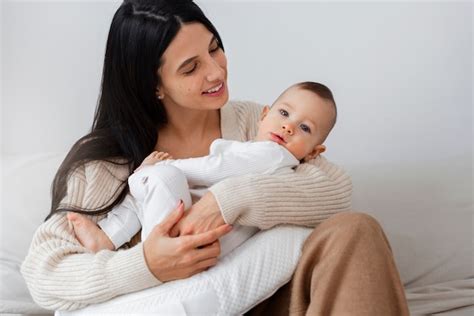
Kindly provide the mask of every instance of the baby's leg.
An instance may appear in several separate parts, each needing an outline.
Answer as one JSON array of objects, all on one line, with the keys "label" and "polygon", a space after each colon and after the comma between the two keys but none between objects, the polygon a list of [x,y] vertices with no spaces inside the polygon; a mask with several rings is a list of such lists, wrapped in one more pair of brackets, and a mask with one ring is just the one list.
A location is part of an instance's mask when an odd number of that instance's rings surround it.
[{"label": "baby's leg", "polygon": [[129,182],[130,192],[142,205],[142,212],[139,216],[142,224],[142,240],[145,240],[148,235],[155,226],[159,223],[172,211],[178,206],[180,200],[182,200],[186,209],[190,207],[192,203],[188,185],[186,178],[181,170],[171,165],[161,165],[160,164],[150,167],[144,168],[129,177]]},{"label": "baby's leg", "polygon": [[104,232],[91,220],[85,216],[78,213],[70,212],[67,214],[67,218],[72,225],[76,237],[81,244],[86,248],[93,252],[97,252],[104,249],[113,250],[115,249],[114,245]]},{"label": "baby's leg", "polygon": [[[187,210],[191,205],[191,199],[186,178],[181,170],[171,165],[158,165],[142,169],[137,173],[133,174],[129,179],[130,192],[136,199],[142,202],[143,208],[143,213],[140,217],[142,224],[142,241],[146,238],[156,224],[160,223],[171,211],[177,207],[180,199],[182,199]],[[244,242],[259,230],[254,227],[235,225],[233,231],[221,238],[221,257],[225,256]]]}]

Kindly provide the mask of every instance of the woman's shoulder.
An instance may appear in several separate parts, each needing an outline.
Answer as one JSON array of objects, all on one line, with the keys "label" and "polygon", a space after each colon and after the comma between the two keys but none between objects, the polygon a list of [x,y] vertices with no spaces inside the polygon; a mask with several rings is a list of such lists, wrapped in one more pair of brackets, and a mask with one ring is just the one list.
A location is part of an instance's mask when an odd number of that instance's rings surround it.
[{"label": "woman's shoulder", "polygon": [[67,194],[60,203],[60,208],[73,209],[84,209],[93,210],[103,207],[115,199],[121,191],[125,184],[130,172],[129,166],[126,160],[121,158],[116,158],[105,160],[93,160],[82,164],[75,168],[69,177],[67,183]]},{"label": "woman's shoulder", "polygon": [[222,129],[224,138],[242,141],[247,141],[253,138],[256,132],[257,126],[263,106],[261,104],[251,101],[231,100],[223,107],[221,111]]},{"label": "woman's shoulder", "polygon": [[235,111],[237,115],[244,116],[248,116],[257,113],[259,115],[263,108],[263,105],[253,101],[247,100],[230,100],[226,106],[231,108]]},{"label": "woman's shoulder", "polygon": [[122,158],[111,158],[106,160],[94,160],[89,162],[84,165],[86,172],[90,172],[92,174],[96,174],[102,176],[109,176],[113,177],[118,180],[123,181],[127,179],[129,175],[130,171],[129,165],[126,159]]},{"label": "woman's shoulder", "polygon": [[99,178],[107,178],[112,177],[118,180],[122,181],[128,178],[129,172],[129,166],[126,160],[122,158],[113,158],[105,160],[92,160],[78,165],[74,169],[69,178],[78,178],[83,181],[93,182]]}]

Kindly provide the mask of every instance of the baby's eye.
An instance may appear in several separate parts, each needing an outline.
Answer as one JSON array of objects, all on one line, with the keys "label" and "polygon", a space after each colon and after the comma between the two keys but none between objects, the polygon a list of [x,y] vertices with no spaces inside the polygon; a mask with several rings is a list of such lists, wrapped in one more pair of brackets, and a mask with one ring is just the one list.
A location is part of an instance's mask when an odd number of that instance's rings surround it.
[{"label": "baby's eye", "polygon": [[311,133],[311,129],[306,125],[305,124],[301,124],[300,127],[304,132]]},{"label": "baby's eye", "polygon": [[289,115],[289,114],[286,110],[280,109],[279,111],[282,116],[288,117]]}]

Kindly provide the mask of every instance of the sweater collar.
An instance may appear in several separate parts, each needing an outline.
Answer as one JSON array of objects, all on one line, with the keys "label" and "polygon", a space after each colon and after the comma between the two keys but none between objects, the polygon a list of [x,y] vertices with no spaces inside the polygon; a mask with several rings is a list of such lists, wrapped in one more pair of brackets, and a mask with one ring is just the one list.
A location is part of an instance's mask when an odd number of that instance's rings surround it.
[{"label": "sweater collar", "polygon": [[228,101],[220,110],[220,125],[222,137],[223,139],[241,141],[242,137],[239,133],[237,122],[237,115],[231,101]]}]

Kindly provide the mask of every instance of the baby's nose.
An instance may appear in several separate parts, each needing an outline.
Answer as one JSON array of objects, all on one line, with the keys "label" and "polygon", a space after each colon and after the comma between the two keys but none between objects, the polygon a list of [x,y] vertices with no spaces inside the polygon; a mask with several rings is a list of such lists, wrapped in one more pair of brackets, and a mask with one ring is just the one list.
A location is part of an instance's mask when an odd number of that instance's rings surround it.
[{"label": "baby's nose", "polygon": [[293,129],[291,125],[290,124],[286,124],[282,126],[283,131],[291,135],[293,134]]}]

